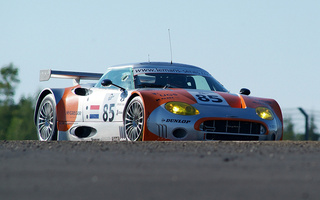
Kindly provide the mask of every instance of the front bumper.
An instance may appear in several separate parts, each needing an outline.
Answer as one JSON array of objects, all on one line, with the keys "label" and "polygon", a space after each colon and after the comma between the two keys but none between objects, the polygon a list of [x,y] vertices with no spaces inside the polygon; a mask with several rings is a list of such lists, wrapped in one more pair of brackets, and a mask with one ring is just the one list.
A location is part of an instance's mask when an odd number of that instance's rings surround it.
[{"label": "front bumper", "polygon": [[204,106],[195,104],[194,107],[200,111],[200,114],[191,116],[178,115],[171,113],[164,108],[164,105],[161,105],[150,114],[147,120],[147,126],[148,130],[159,137],[175,141],[184,140],[235,140],[239,141],[244,140],[271,140],[280,139],[282,132],[282,127],[279,127],[278,118],[276,117],[272,120],[264,120],[258,117],[255,113],[255,109],[251,108],[232,108],[228,106]]}]

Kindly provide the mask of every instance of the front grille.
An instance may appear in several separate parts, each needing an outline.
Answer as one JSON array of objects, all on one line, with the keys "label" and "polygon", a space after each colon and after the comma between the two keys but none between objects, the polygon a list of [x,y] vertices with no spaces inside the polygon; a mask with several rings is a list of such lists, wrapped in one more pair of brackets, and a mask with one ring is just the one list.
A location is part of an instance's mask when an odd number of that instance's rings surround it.
[{"label": "front grille", "polygon": [[236,135],[219,134],[217,134],[207,133],[206,136],[206,140],[219,140],[236,141],[257,141],[259,140],[259,136],[252,136]]},{"label": "front grille", "polygon": [[258,134],[256,135],[264,134],[266,133],[266,129],[262,124],[255,122],[242,121],[224,120],[210,120],[203,122],[200,126],[200,130],[207,132],[226,133],[247,134]]}]

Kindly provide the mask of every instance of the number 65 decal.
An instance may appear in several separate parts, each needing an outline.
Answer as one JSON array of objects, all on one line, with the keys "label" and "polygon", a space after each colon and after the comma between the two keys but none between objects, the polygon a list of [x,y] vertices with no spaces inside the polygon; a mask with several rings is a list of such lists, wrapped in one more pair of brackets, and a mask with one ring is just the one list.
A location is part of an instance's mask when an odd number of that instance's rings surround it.
[{"label": "number 65 decal", "polygon": [[211,102],[209,101],[216,103],[220,103],[224,101],[220,98],[219,97],[218,95],[197,95],[195,96],[199,99],[198,100],[205,102]]},{"label": "number 65 decal", "polygon": [[103,119],[106,123],[106,121],[112,122],[114,119],[115,113],[113,107],[114,109],[115,104],[110,104],[110,106],[107,104],[104,105],[103,114]]}]

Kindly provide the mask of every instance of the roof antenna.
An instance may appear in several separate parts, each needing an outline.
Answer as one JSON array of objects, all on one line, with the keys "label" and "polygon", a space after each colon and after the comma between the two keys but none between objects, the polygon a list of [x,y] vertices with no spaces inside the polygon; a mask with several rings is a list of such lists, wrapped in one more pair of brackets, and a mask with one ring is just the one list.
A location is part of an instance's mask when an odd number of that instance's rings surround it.
[{"label": "roof antenna", "polygon": [[148,53],[148,61],[150,64],[150,55]]},{"label": "roof antenna", "polygon": [[169,40],[170,46],[171,60],[171,65],[172,63],[172,51],[171,40],[170,33],[170,29],[168,29]]}]

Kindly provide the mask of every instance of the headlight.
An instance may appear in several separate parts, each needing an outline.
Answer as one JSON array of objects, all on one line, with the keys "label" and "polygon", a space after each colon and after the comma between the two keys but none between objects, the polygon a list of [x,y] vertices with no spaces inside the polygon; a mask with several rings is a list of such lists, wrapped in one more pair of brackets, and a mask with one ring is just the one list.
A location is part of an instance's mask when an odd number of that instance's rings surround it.
[{"label": "headlight", "polygon": [[186,103],[180,102],[169,102],[165,104],[165,109],[174,114],[183,115],[198,115],[199,113],[199,111],[197,109],[190,105]]},{"label": "headlight", "polygon": [[274,118],[271,110],[267,108],[263,107],[257,107],[256,110],[256,114],[261,118],[267,120],[273,120]]}]

